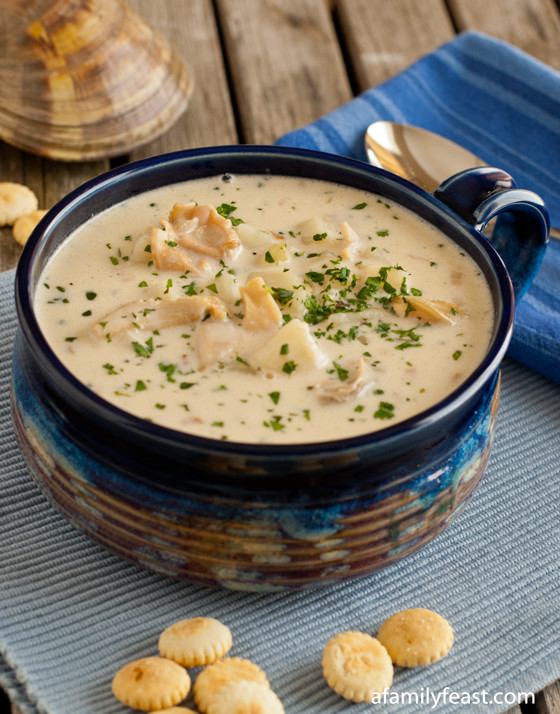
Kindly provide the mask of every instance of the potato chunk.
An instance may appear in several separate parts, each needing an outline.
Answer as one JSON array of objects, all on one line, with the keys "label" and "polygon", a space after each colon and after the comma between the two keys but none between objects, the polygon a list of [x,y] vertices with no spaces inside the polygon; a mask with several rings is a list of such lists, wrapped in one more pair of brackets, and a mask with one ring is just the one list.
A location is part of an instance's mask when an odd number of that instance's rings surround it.
[{"label": "potato chunk", "polygon": [[280,372],[284,371],[284,365],[288,362],[293,363],[296,369],[301,370],[307,368],[324,367],[327,363],[327,358],[318,346],[310,331],[309,326],[301,320],[293,319],[285,325],[262,347],[253,354],[249,361],[253,367]]},{"label": "potato chunk", "polygon": [[198,324],[194,336],[193,344],[198,362],[198,369],[203,370],[220,362],[224,362],[233,356],[242,344],[241,334],[243,330],[229,321],[221,321],[207,320]]},{"label": "potato chunk", "polygon": [[341,255],[344,259],[351,260],[355,259],[360,243],[360,238],[358,234],[346,221],[341,224],[341,231],[344,241],[344,248],[341,253]]}]

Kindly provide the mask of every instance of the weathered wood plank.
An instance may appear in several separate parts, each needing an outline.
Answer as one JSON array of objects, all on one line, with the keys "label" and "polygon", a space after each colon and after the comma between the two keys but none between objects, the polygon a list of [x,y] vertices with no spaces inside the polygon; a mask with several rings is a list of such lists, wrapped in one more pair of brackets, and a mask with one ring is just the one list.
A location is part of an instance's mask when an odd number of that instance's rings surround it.
[{"label": "weathered wood plank", "polygon": [[560,69],[560,7],[554,0],[492,0],[449,0],[449,6],[458,30],[474,29],[491,35],[515,45],[556,69]]},{"label": "weathered wood plank", "polygon": [[536,714],[560,714],[560,681],[556,681],[537,694],[536,699]]},{"label": "weathered wood plank", "polygon": [[173,47],[181,54],[192,70],[194,89],[188,108],[171,129],[163,136],[130,154],[132,160],[165,152],[201,146],[237,143],[238,139],[222,53],[221,45],[211,0],[167,0],[161,3],[150,0],[127,0],[130,6],[166,35]]},{"label": "weathered wood plank", "polygon": [[7,227],[2,227],[0,230],[0,271],[4,271],[16,267],[20,255],[22,250],[20,246],[15,241],[12,234],[11,228]]},{"label": "weathered wood plank", "polygon": [[[27,175],[25,158],[26,154],[0,141],[0,181],[6,181],[27,184],[26,173]],[[0,229],[0,270],[7,270],[15,267],[21,253],[21,249],[14,239],[10,227],[4,227]],[[35,191],[38,197],[41,204],[44,197],[37,192],[38,186],[35,180],[34,185],[29,187]]]},{"label": "weathered wood plank", "polygon": [[[109,168],[109,161],[89,162],[70,164],[48,160],[19,150],[0,141],[0,181],[12,181],[28,185],[37,195],[40,208],[50,208],[71,190]],[[22,249],[14,240],[10,227],[0,228],[0,271],[16,267]]]},{"label": "weathered wood plank", "polygon": [[390,0],[337,0],[336,7],[337,17],[358,92],[375,86],[403,70],[413,62],[452,38],[455,33],[443,0]]},{"label": "weathered wood plank", "polygon": [[353,96],[329,9],[324,0],[216,0],[233,84],[243,143],[270,143],[282,134],[312,121],[341,105]]}]

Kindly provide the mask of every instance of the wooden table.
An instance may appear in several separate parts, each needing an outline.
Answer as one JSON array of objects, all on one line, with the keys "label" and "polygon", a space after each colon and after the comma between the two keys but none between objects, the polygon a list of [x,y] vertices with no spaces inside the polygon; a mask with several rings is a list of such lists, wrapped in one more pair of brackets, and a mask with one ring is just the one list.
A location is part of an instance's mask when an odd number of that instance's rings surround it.
[{"label": "wooden table", "polygon": [[[184,148],[240,143],[271,143],[280,135],[305,124],[340,106],[362,91],[384,81],[465,29],[475,29],[508,41],[560,71],[560,7],[555,0],[363,0],[154,0],[128,0],[130,5],[166,33],[176,48],[182,52],[193,70],[196,85],[188,111],[166,135],[142,149],[117,159],[77,164],[50,161],[20,151],[0,141],[0,180],[27,183],[38,195],[41,207],[48,208],[73,188],[112,166],[143,157]],[[537,694],[536,704],[511,708],[507,714],[560,714],[560,683],[556,683]],[[0,271],[15,267],[21,251],[8,228],[0,229]]]}]

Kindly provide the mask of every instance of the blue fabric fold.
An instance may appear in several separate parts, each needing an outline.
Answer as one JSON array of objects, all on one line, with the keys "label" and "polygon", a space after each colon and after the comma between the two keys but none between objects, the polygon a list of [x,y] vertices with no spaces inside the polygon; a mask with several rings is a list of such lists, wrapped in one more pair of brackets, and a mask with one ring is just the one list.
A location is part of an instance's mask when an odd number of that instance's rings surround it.
[{"label": "blue fabric fold", "polygon": [[[520,187],[535,191],[546,201],[553,226],[560,227],[560,73],[510,45],[476,32],[465,32],[415,63],[402,73],[375,88],[368,90],[345,105],[307,126],[281,137],[274,143],[338,154],[365,161],[364,132],[370,123],[377,120],[391,120],[416,125],[438,133],[470,149],[490,164],[508,171]],[[509,352],[510,356],[555,381],[560,383],[560,241],[552,239],[534,284],[517,306],[513,337]]]}]

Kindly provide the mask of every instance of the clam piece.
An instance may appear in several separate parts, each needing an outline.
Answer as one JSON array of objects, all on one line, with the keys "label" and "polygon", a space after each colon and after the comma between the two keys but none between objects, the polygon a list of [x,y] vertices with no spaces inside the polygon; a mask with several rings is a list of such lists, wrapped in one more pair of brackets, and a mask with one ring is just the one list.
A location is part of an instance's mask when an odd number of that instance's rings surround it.
[{"label": "clam piece", "polygon": [[407,296],[405,297],[398,297],[390,302],[397,315],[401,317],[407,316],[414,317],[427,322],[440,323],[454,325],[457,320],[457,316],[465,316],[465,312],[458,307],[448,302],[440,300],[430,300],[421,297]]},{"label": "clam piece", "polygon": [[243,324],[245,329],[252,331],[267,330],[273,327],[279,327],[282,323],[282,315],[274,299],[268,290],[262,278],[257,276],[251,279],[246,286],[240,286],[240,292],[244,308],[244,317]]},{"label": "clam piece", "polygon": [[221,321],[227,319],[227,313],[222,303],[216,298],[212,296],[188,296],[172,300],[159,300],[153,299],[136,301],[122,305],[96,322],[92,327],[92,332],[98,337],[113,336],[125,330],[133,329],[150,330],[162,329],[176,325],[184,325],[202,320],[207,315],[216,320]]},{"label": "clam piece", "polygon": [[318,391],[319,400],[324,404],[333,403],[342,403],[358,397],[369,387],[373,385],[373,379],[365,377],[364,361],[361,357],[355,371],[353,378],[347,382],[343,382],[336,380],[330,380],[319,385],[319,393]]},{"label": "clam piece", "polygon": [[17,147],[50,158],[67,161],[95,160],[125,153],[153,139],[166,131],[186,109],[192,90],[192,80],[187,66],[172,49],[165,38],[120,0],[12,0],[0,4],[0,85],[3,89],[0,107],[0,138]]},{"label": "clam piece", "polygon": [[184,204],[176,203],[169,214],[169,220],[160,219],[162,228],[155,228],[151,230],[150,238],[152,255],[157,268],[200,273],[212,266],[206,258],[211,258],[215,260],[235,258],[242,248],[240,240],[232,226],[230,219],[221,216],[213,206],[193,203]]}]

